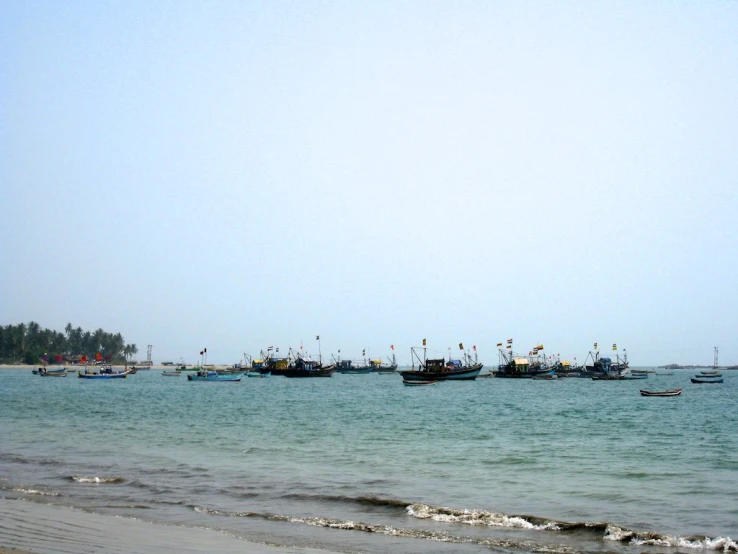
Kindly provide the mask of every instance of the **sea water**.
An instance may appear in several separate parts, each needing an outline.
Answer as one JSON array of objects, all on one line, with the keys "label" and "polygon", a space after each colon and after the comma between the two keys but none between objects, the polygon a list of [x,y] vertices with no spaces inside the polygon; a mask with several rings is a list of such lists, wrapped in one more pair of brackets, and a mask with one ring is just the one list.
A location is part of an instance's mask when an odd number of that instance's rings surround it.
[{"label": "sea water", "polygon": [[[571,378],[550,381],[480,378],[472,382],[443,382],[430,386],[406,387],[398,374],[343,375],[314,379],[248,379],[235,383],[188,382],[185,377],[164,377],[159,370],[142,371],[125,379],[40,378],[27,370],[0,370],[0,496],[173,525],[211,528],[267,544],[314,547],[343,552],[610,552],[615,553],[737,551],[738,528],[738,372],[724,371],[724,384],[690,384],[694,372],[681,370],[669,375],[650,374],[646,380],[611,381]],[[638,389],[661,390],[683,387],[681,397],[641,397]]]}]

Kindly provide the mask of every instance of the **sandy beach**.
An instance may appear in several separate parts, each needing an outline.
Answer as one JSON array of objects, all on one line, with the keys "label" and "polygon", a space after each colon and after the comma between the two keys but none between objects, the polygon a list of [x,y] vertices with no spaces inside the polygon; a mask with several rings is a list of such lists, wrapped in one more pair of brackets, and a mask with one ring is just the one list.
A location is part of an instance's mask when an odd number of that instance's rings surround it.
[{"label": "sandy beach", "polygon": [[255,543],[226,533],[211,529],[154,524],[130,518],[91,514],[75,509],[53,506],[20,500],[0,499],[0,554],[84,554],[88,553],[129,554],[133,552],[141,554],[188,553],[232,553],[315,554],[326,551]]}]

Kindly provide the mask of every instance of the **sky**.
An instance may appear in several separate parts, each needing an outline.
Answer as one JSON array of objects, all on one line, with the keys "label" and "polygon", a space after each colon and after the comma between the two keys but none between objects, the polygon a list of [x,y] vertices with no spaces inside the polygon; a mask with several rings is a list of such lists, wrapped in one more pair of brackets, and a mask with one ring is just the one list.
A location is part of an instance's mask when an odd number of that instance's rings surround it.
[{"label": "sky", "polygon": [[596,341],[602,353],[627,355],[632,365],[711,363],[717,345],[721,364],[738,364],[738,232],[738,3],[726,1],[369,1],[5,1],[0,10],[0,325],[34,322],[62,332],[66,324],[122,334],[144,356],[151,343],[154,361],[197,361],[204,347],[212,363],[232,363],[272,346],[299,349],[326,357],[340,350],[343,358],[388,357],[393,344],[399,363],[410,363],[410,349],[427,339],[428,356],[458,356],[461,342],[490,367],[498,362],[497,343],[512,338],[516,352],[544,343],[546,353],[582,362]]}]

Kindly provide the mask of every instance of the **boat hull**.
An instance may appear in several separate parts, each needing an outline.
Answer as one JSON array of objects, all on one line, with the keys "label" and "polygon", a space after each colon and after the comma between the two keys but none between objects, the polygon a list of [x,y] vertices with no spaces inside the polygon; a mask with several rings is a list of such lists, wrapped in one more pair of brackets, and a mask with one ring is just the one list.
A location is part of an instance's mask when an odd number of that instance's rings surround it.
[{"label": "boat hull", "polygon": [[479,374],[483,366],[481,363],[476,365],[456,370],[442,371],[430,371],[418,370],[399,371],[398,373],[402,376],[405,383],[439,381],[475,380]]},{"label": "boat hull", "polygon": [[311,370],[305,369],[291,368],[280,371],[282,376],[290,378],[301,378],[324,377],[332,377],[334,371],[334,367],[328,367],[330,368],[310,369]]},{"label": "boat hull", "polygon": [[691,378],[691,382],[695,384],[716,384],[723,383],[723,379],[721,378],[704,378],[706,379]]},{"label": "boat hull", "polygon": [[677,389],[664,391],[649,391],[641,389],[640,392],[641,396],[656,397],[664,397],[677,396],[681,394],[682,390],[681,388]]},{"label": "boat hull", "polygon": [[530,379],[536,377],[545,378],[548,376],[553,376],[556,371],[552,368],[539,371],[518,371],[500,370],[491,372],[492,376],[499,378]]},{"label": "boat hull", "polygon": [[78,378],[89,379],[115,379],[124,378],[132,372],[129,371],[118,373],[92,373],[78,372]]},{"label": "boat hull", "polygon": [[216,374],[214,375],[204,375],[188,374],[187,377],[188,381],[205,382],[237,382],[242,380],[243,374]]},{"label": "boat hull", "polygon": [[337,372],[344,374],[368,374],[373,372],[373,368],[370,366],[363,367],[354,367],[347,369],[338,369]]}]

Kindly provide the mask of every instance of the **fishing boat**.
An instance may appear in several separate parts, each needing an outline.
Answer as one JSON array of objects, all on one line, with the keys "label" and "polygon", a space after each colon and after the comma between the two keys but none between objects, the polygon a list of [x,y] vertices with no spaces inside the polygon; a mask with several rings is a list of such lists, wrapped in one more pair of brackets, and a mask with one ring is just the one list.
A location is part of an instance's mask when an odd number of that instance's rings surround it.
[{"label": "fishing boat", "polygon": [[216,371],[203,369],[193,373],[186,374],[188,381],[209,382],[236,382],[241,381],[243,374],[221,374]]},{"label": "fishing boat", "polygon": [[250,365],[250,369],[247,371],[246,376],[250,378],[259,377],[263,378],[270,377],[272,373],[270,369],[267,366],[265,358],[262,351],[262,359],[251,359],[251,357],[244,353],[245,359],[248,359],[247,365]]},{"label": "fishing boat", "polygon": [[633,370],[633,369],[626,372],[622,377],[627,380],[648,379],[648,372],[640,370]]},{"label": "fishing boat", "polygon": [[696,377],[691,378],[691,382],[695,384],[719,384],[724,382],[723,377],[706,377],[702,378]]},{"label": "fishing boat", "polygon": [[721,377],[722,373],[718,370],[708,370],[706,371],[700,371],[700,376],[705,377]]},{"label": "fishing boat", "polygon": [[338,360],[335,365],[336,367],[335,371],[344,374],[368,374],[373,372],[373,366],[365,361],[355,362],[352,360],[345,359],[343,360]]},{"label": "fishing boat", "polygon": [[403,384],[406,386],[418,386],[433,385],[438,383],[439,381],[435,380],[427,381],[411,381],[403,380]]},{"label": "fishing boat", "polygon": [[252,367],[253,370],[255,364],[259,366],[259,371],[267,371],[273,376],[283,376],[285,371],[290,367],[292,360],[290,357],[280,357],[276,355],[279,353],[279,347],[269,346],[265,352],[263,349],[260,353],[260,360],[253,360]]},{"label": "fishing boat", "polygon": [[271,372],[267,371],[263,372],[257,371],[250,371],[246,373],[246,377],[251,378],[267,378],[271,376]]},{"label": "fishing boat", "polygon": [[315,360],[308,356],[290,351],[294,358],[294,362],[286,369],[282,371],[282,375],[289,378],[332,377],[336,367],[335,363],[323,367],[321,359]]},{"label": "fishing boat", "polygon": [[718,384],[723,383],[722,375],[719,370],[718,361],[718,348],[717,345],[714,349],[714,358],[712,370],[699,371],[701,372],[690,379],[693,384]]},{"label": "fishing boat", "polygon": [[424,347],[411,347],[411,353],[412,365],[410,370],[399,371],[404,383],[426,383],[430,381],[464,381],[475,380],[483,367],[483,363],[475,362],[449,359],[448,363],[444,358],[426,358],[427,351],[424,340]]},{"label": "fishing boat", "polygon": [[78,378],[89,379],[109,379],[124,378],[131,374],[131,370],[127,369],[122,372],[114,371],[111,366],[104,366],[97,372],[87,369],[83,371],[78,371]]},{"label": "fishing boat", "polygon": [[50,368],[43,366],[33,370],[32,371],[33,374],[47,376],[65,376],[68,370],[65,366],[57,368]]},{"label": "fishing boat", "polygon": [[499,356],[498,369],[490,373],[495,377],[502,378],[529,378],[555,375],[555,368],[550,366],[547,362],[546,356],[543,353],[543,347],[542,343],[531,349],[527,357],[521,354],[516,355],[513,350],[513,343],[512,339],[508,339],[507,344],[503,349],[502,343],[498,343]]},{"label": "fishing boat", "polygon": [[[370,360],[370,364],[373,372],[383,374],[387,374],[396,373],[398,366],[395,356],[393,351],[391,358],[387,358],[388,364],[383,363],[381,359]],[[394,344],[390,347],[394,351]]]},{"label": "fishing boat", "polygon": [[550,373],[547,373],[531,377],[532,380],[555,380],[559,379],[559,376],[554,372]]},{"label": "fishing boat", "polygon": [[162,372],[162,376],[169,377],[177,377],[183,374],[179,371],[175,370],[163,370]]},{"label": "fishing boat", "polygon": [[[582,376],[590,377],[594,380],[609,381],[617,380],[640,379],[647,378],[647,372],[644,377],[642,370],[637,370],[635,375],[629,371],[629,363],[627,359],[627,353],[624,349],[624,357],[621,359],[618,353],[614,362],[609,356],[601,356],[597,348],[597,342],[594,345],[595,352],[589,352],[584,365]],[[613,350],[617,352],[617,347],[613,343]],[[587,362],[591,359],[592,363],[588,365]]]},{"label": "fishing boat", "polygon": [[669,390],[661,391],[650,391],[641,389],[640,392],[641,396],[655,396],[662,397],[673,396],[677,396],[681,394],[682,388]]},{"label": "fishing boat", "polygon": [[39,368],[38,372],[33,372],[38,375],[44,377],[66,377],[68,373],[66,368],[59,370],[53,370],[49,371],[44,368]]}]

